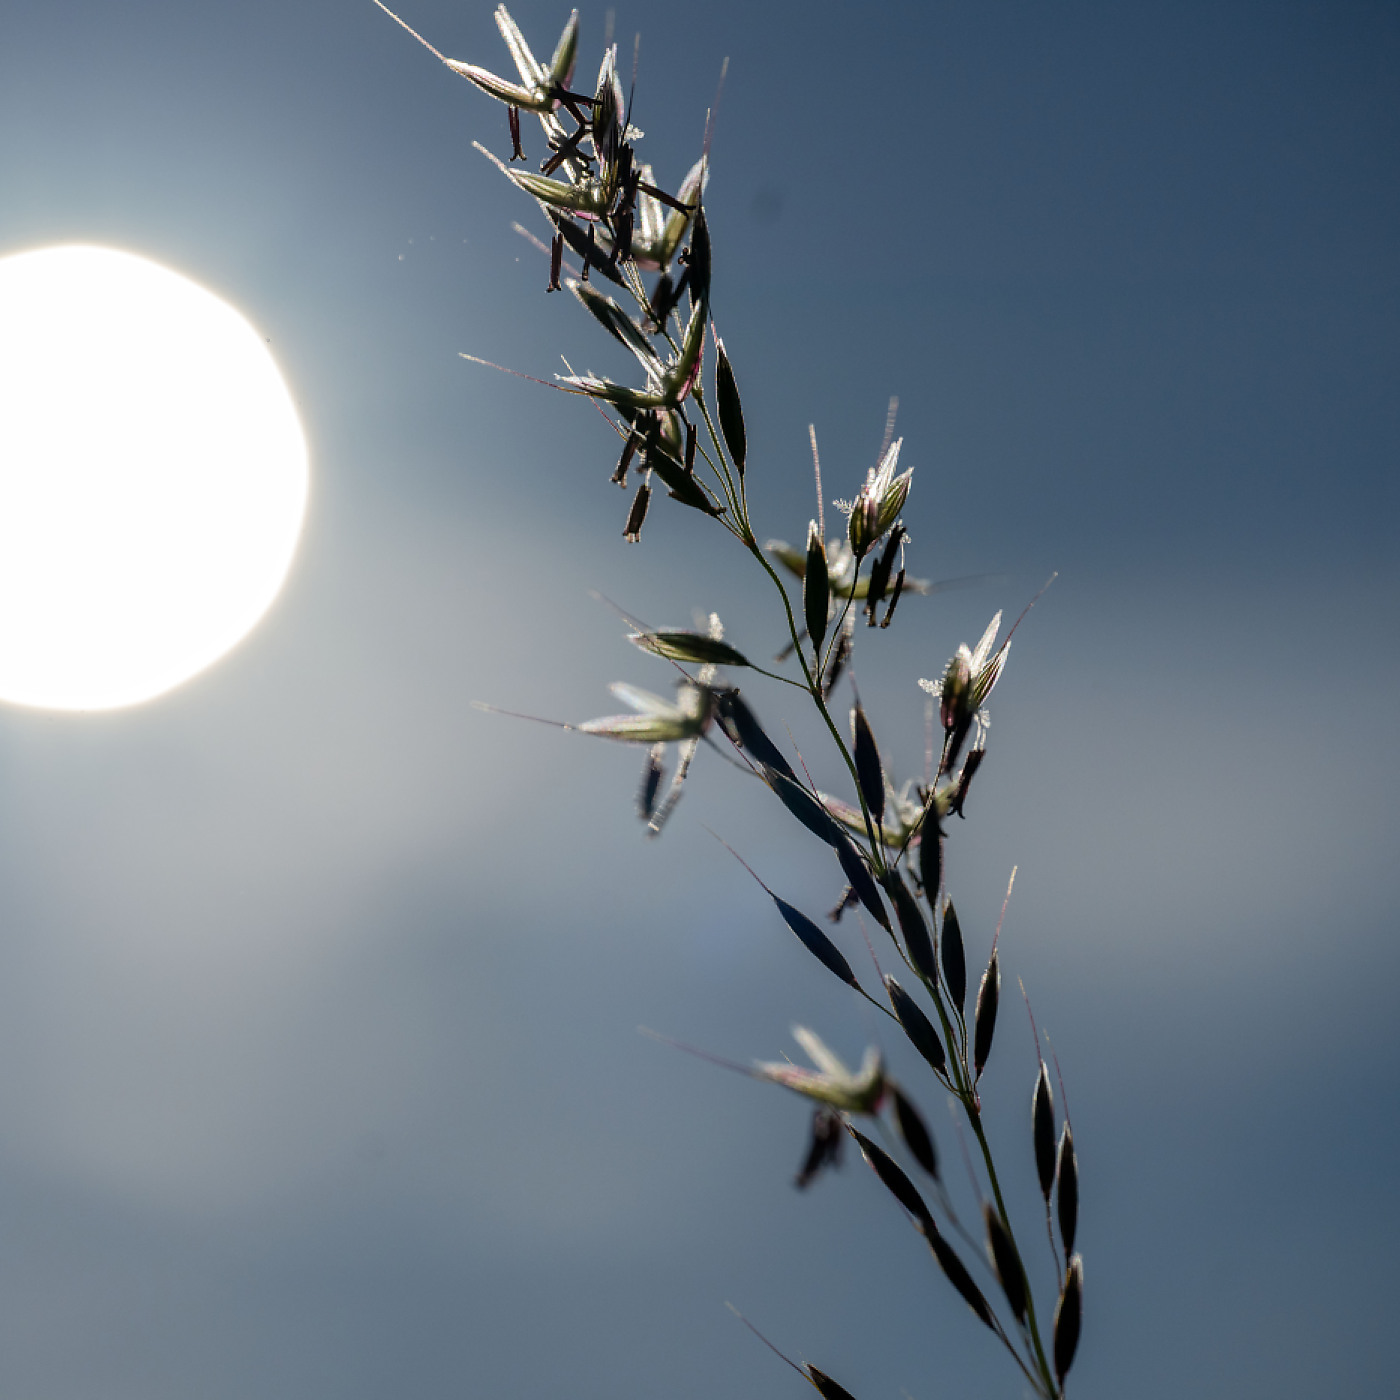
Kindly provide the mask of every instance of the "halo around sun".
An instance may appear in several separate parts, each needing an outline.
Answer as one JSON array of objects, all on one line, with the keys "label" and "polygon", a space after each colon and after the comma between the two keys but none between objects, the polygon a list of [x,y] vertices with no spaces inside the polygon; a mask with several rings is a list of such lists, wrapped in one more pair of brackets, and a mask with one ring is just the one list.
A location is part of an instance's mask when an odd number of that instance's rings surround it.
[{"label": "halo around sun", "polygon": [[0,258],[0,701],[61,710],[106,710],[136,704],[179,686],[233,648],[263,616],[284,583],[301,532],[308,490],[307,447],[290,394],[262,338],[239,312],[199,285],[149,260],[107,248],[65,245]]}]

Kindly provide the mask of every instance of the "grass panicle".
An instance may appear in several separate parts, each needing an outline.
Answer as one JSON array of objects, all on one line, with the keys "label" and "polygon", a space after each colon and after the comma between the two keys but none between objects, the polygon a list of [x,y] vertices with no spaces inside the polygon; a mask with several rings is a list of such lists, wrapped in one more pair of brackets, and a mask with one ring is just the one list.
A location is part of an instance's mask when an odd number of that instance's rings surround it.
[{"label": "grass panicle", "polygon": [[[862,701],[851,685],[849,730],[837,721],[837,689],[853,676],[858,616],[865,616],[861,645],[891,646],[899,600],[985,579],[932,584],[909,573],[913,540],[905,522],[916,474],[891,410],[874,460],[853,468],[842,530],[829,533],[815,428],[808,426],[818,500],[803,549],[759,535],[750,514],[749,486],[783,464],[749,460],[749,433],[764,384],[762,365],[750,365],[742,401],[729,345],[718,331],[721,296],[706,210],[713,118],[708,122],[702,151],[677,184],[669,185],[637,152],[641,138],[609,43],[591,86],[575,89],[583,34],[577,10],[568,16],[546,63],[502,4],[494,13],[514,74],[499,75],[491,62],[449,58],[391,15],[474,94],[505,105],[511,148],[506,159],[478,147],[542,219],[542,236],[525,233],[540,255],[543,289],[572,292],[549,303],[590,326],[602,345],[626,349],[630,371],[617,379],[572,369],[553,380],[519,374],[590,404],[575,456],[596,458],[601,476],[631,496],[621,533],[660,577],[676,556],[650,561],[642,530],[655,512],[683,506],[682,519],[725,544],[725,581],[747,566],[755,588],[754,647],[742,651],[725,641],[716,617],[707,631],[631,626],[630,639],[650,664],[669,666],[673,700],[621,681],[612,690],[631,712],[557,727],[647,748],[636,810],[653,836],[666,824],[697,757],[717,751],[761,797],[776,824],[791,821],[836,853],[820,862],[823,904],[864,913],[890,933],[913,990],[884,975],[888,1008],[864,991],[846,955],[813,919],[758,881],[804,950],[880,1012],[934,1092],[949,1095],[968,1145],[985,1246],[1011,1322],[1004,1325],[949,1238],[980,1252],[940,1177],[934,1140],[910,1093],[890,1077],[878,1045],[851,1071],[808,1029],[793,1031],[814,1067],[778,1061],[748,1067],[705,1056],[802,1096],[811,1107],[810,1137],[794,1184],[802,1190],[837,1163],[848,1133],[885,1188],[916,1223],[947,1281],[1013,1359],[1022,1391],[1059,1400],[1081,1331],[1083,1265],[1074,1250],[1079,1208],[1078,1164],[1067,1120],[1055,1145],[1055,1100],[1041,1059],[1029,1126],[1049,1233],[1052,1194],[1066,1268],[1057,1278],[1052,1332],[1043,1332],[982,1115],[983,1082],[997,1018],[1001,972],[997,937],[967,1025],[967,948],[949,887],[959,878],[948,852],[960,842],[969,789],[987,754],[988,704],[1006,669],[1011,634],[999,641],[999,610],[974,645],[958,644],[937,679],[919,679],[931,706],[924,781],[893,784]],[[824,793],[760,723],[750,700],[764,687],[805,707],[826,751],[813,765],[834,770],[841,788]],[[888,1140],[934,1183],[929,1204],[894,1156],[853,1124],[879,1118],[888,1106],[898,1135]],[[851,1400],[850,1392],[817,1368],[788,1361],[826,1400]],[[667,748],[674,743],[679,753],[665,793]],[[886,754],[899,750],[900,736],[885,733]],[[723,674],[743,671],[744,695]]]}]

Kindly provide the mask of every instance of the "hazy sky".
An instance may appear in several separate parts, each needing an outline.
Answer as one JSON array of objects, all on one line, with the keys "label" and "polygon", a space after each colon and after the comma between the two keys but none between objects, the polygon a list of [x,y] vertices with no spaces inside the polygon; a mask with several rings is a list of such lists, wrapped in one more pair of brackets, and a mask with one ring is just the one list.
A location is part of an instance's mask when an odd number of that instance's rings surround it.
[{"label": "hazy sky", "polygon": [[[799,1102],[638,1037],[639,1023],[742,1061],[788,1054],[798,1020],[852,1059],[881,1028],[810,960],[704,827],[734,842],[779,891],[816,913],[837,893],[830,865],[755,788],[704,754],[666,838],[646,844],[631,814],[637,754],[471,710],[473,699],[575,720],[609,711],[608,680],[666,687],[592,589],[660,624],[718,607],[741,648],[775,650],[779,631],[727,536],[664,500],[629,548],[609,435],[586,405],[461,361],[465,350],[546,378],[562,366],[622,369],[570,297],[544,297],[545,262],[509,225],[543,221],[470,145],[507,149],[504,111],[439,65],[369,2],[52,4],[9,7],[0,30],[0,253],[67,241],[108,243],[161,260],[233,301],[262,329],[293,387],[312,448],[313,494],[304,547],[280,603],[232,657],[158,703],[104,716],[0,715],[0,1392],[49,1400],[768,1397],[811,1393],[723,1309],[729,1299],[781,1346],[871,1397],[1022,1394],[1014,1375],[859,1164],[796,1194],[806,1114]],[[726,55],[713,152],[714,311],[744,392],[756,528],[800,540],[813,507],[806,424],[816,422],[829,496],[851,495],[899,395],[915,573],[996,576],[968,590],[908,603],[860,661],[862,688],[888,761],[909,774],[923,761],[921,676],[1061,572],[1021,631],[994,703],[990,756],[949,874],[971,944],[984,957],[1010,866],[1021,870],[1001,946],[1007,996],[986,1097],[1027,1225],[1036,1211],[1027,1112],[1035,1062],[1014,979],[1022,977],[1063,1063],[1081,1160],[1087,1321],[1072,1394],[1090,1397],[1375,1397],[1392,1387],[1400,1039],[1396,1032],[1400,449],[1400,13],[1390,4],[665,3],[617,8],[625,64],[642,30],[635,116],[660,180],[673,186],[696,157]],[[507,69],[488,5],[404,0],[403,16],[449,55]],[[537,49],[549,50],[568,11],[534,2],[511,7]],[[938,1093],[920,1097],[959,1187],[956,1138]],[[584,11],[581,75],[600,57],[604,9]]]}]

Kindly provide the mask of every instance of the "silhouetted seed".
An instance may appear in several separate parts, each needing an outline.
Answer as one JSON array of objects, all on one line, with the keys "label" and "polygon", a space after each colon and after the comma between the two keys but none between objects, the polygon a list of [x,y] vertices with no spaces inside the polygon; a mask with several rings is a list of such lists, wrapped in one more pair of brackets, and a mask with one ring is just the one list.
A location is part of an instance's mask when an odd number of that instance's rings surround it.
[{"label": "silhouetted seed", "polygon": [[521,145],[520,113],[518,107],[511,104],[508,108],[508,117],[509,129],[512,142],[512,154],[510,158],[511,163],[517,160],[523,161],[527,160]]},{"label": "silhouetted seed", "polygon": [[876,826],[882,823],[885,806],[885,777],[874,736],[862,707],[857,703],[851,712],[854,735],[854,761],[862,794]]},{"label": "silhouetted seed", "polygon": [[873,561],[867,583],[867,593],[864,606],[868,626],[875,626],[876,611],[885,594],[888,584],[889,572],[883,554]]},{"label": "silhouetted seed", "polygon": [[797,1189],[804,1190],[826,1169],[839,1167],[845,1138],[844,1125],[838,1113],[828,1107],[817,1107],[812,1116],[810,1145],[794,1184]]},{"label": "silhouetted seed", "polygon": [[891,871],[885,882],[885,886],[893,902],[908,956],[916,971],[927,981],[936,981],[937,971],[928,926],[912,894],[897,871]]},{"label": "silhouetted seed", "polygon": [[798,910],[774,894],[774,900],[787,924],[815,957],[844,982],[853,987],[858,987],[858,982],[846,959],[820,928]]},{"label": "silhouetted seed", "polygon": [[781,753],[768,737],[736,688],[723,693],[719,698],[717,712],[721,725],[733,743],[745,751],[762,767],[775,770],[796,782],[795,773]]},{"label": "silhouetted seed", "polygon": [[1076,1254],[1070,1261],[1061,1295],[1055,1312],[1053,1349],[1056,1378],[1062,1383],[1073,1362],[1079,1339],[1081,1326],[1083,1275],[1082,1260]]},{"label": "silhouetted seed", "polygon": [[1067,1259],[1072,1255],[1077,1226],[1078,1194],[1077,1155],[1074,1148],[1071,1130],[1067,1121],[1062,1130],[1058,1154],[1057,1177],[1057,1211],[1063,1248]]},{"label": "silhouetted seed", "polygon": [[[966,970],[964,948],[960,927],[952,901],[948,899],[945,908],[940,947],[945,982],[954,1005],[960,1010],[964,1008],[966,993]],[[935,896],[929,892],[929,899]]]},{"label": "silhouetted seed", "polygon": [[[892,927],[888,913],[880,896],[879,889],[864,860],[852,842],[833,822],[833,827],[838,839],[832,842],[835,848],[843,871],[862,904],[876,921],[888,932],[892,932]],[[826,811],[814,802],[820,811]]]},{"label": "silhouetted seed", "polygon": [[664,770],[663,762],[665,751],[665,743],[658,743],[649,750],[638,795],[638,814],[643,821],[650,821],[655,809],[655,804]]},{"label": "silhouetted seed", "polygon": [[821,645],[825,637],[830,603],[829,573],[825,547],[818,524],[814,521],[809,524],[806,559],[803,577],[803,595],[804,619],[814,654],[819,658]]},{"label": "silhouetted seed", "polygon": [[590,268],[595,265],[603,266],[597,255],[595,229],[591,222],[587,225],[586,238],[586,250],[583,257],[583,265],[581,273],[581,280],[586,283],[589,279]]},{"label": "silhouetted seed", "polygon": [[631,506],[624,530],[624,540],[630,543],[639,542],[642,525],[646,516],[652,489],[645,481],[639,487]]},{"label": "silhouetted seed", "polygon": [[684,468],[687,474],[693,475],[694,469],[694,463],[697,444],[697,430],[694,422],[686,421],[686,440],[685,447]]},{"label": "silhouetted seed", "polygon": [[969,788],[985,756],[985,749],[978,748],[969,752],[959,777],[958,786],[952,804],[952,810],[959,818],[964,818],[964,806]]},{"label": "silhouetted seed", "polygon": [[693,300],[708,302],[711,274],[711,244],[703,206],[695,213],[687,262],[691,295]]},{"label": "silhouetted seed", "polygon": [[714,516],[724,513],[725,507],[717,505],[701,483],[691,474],[687,474],[679,461],[673,457],[657,442],[648,445],[646,464],[666,485],[669,495],[683,504]]},{"label": "silhouetted seed", "polygon": [[557,232],[551,242],[549,282],[547,286],[547,293],[562,289],[560,279],[564,241],[562,235]]},{"label": "silhouetted seed", "polygon": [[938,1263],[951,1283],[985,1325],[995,1331],[994,1316],[984,1297],[960,1259],[944,1238],[935,1231],[928,1233],[929,1243]]},{"label": "silhouetted seed", "polygon": [[919,851],[920,881],[931,909],[935,908],[941,886],[943,844],[944,838],[930,799],[930,806],[926,813],[922,826]]},{"label": "silhouetted seed", "polygon": [[812,1365],[808,1364],[804,1367],[807,1377],[824,1400],[855,1400],[854,1396],[840,1384]]},{"label": "silhouetted seed", "polygon": [[935,1029],[919,1006],[892,976],[885,976],[885,983],[894,1011],[910,1042],[938,1074],[946,1076],[946,1056],[941,1042]]},{"label": "silhouetted seed", "polygon": [[875,625],[877,610],[886,593],[895,557],[904,533],[901,526],[896,525],[889,536],[885,547],[873,564],[869,578],[866,605],[867,624],[871,626]]},{"label": "silhouetted seed", "polygon": [[902,593],[906,575],[905,567],[901,567],[897,573],[886,611],[880,625],[882,630],[889,627],[896,606]]},{"label": "silhouetted seed", "polygon": [[744,475],[746,460],[746,430],[737,386],[730,361],[722,341],[717,339],[717,360],[715,374],[716,401],[721,430],[726,447],[740,476]]},{"label": "silhouetted seed", "polygon": [[843,888],[842,893],[837,903],[828,913],[828,920],[833,923],[838,923],[847,909],[854,908],[861,901],[852,886],[848,885]]},{"label": "silhouetted seed", "polygon": [[1000,978],[998,954],[994,948],[987,970],[982,979],[976,1005],[974,1028],[974,1066],[975,1076],[980,1077],[988,1058],[992,1044],[999,1002]]},{"label": "silhouetted seed", "polygon": [[1024,1271],[1012,1238],[995,1207],[984,1202],[983,1211],[987,1234],[988,1253],[1012,1313],[1018,1321],[1023,1321],[1026,1315],[1028,1294]]},{"label": "silhouetted seed", "polygon": [[827,668],[827,672],[822,686],[824,699],[829,700],[843,672],[852,652],[853,643],[851,633],[843,629],[836,642],[835,649]]},{"label": "silhouetted seed", "polygon": [[612,214],[611,221],[614,234],[610,260],[615,264],[628,260],[631,255],[634,217],[631,208],[623,208]]},{"label": "silhouetted seed", "polygon": [[1045,1063],[1041,1061],[1033,1098],[1033,1142],[1039,1182],[1042,1194],[1048,1204],[1056,1173],[1056,1151],[1052,1092]]},{"label": "silhouetted seed", "polygon": [[853,1127],[848,1124],[847,1129],[858,1143],[864,1156],[884,1185],[906,1210],[913,1216],[925,1233],[936,1232],[936,1227],[927,1206],[907,1176],[888,1154]]},{"label": "silhouetted seed", "polygon": [[936,1180],[938,1179],[938,1164],[936,1150],[931,1136],[918,1110],[896,1084],[892,1088],[896,1120],[902,1137],[911,1154],[925,1172]]},{"label": "silhouetted seed", "polygon": [[[794,779],[779,770],[764,767],[763,774],[765,780],[787,809],[810,831],[835,849],[840,856],[843,847],[850,847],[849,839],[824,806]],[[860,873],[864,870],[857,859],[853,869],[847,858],[842,858],[842,867],[857,893],[861,895]],[[868,871],[864,877],[869,880]]]},{"label": "silhouetted seed", "polygon": [[636,430],[629,432],[616,468],[611,478],[611,482],[625,488],[627,472],[630,464],[642,440]]}]

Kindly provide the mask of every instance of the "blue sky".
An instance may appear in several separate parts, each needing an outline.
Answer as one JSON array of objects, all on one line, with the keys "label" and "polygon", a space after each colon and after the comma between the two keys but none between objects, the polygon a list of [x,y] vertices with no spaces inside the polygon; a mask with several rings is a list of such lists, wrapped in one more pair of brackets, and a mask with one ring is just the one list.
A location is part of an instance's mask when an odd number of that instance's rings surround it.
[{"label": "blue sky", "polygon": [[[648,846],[632,821],[633,753],[472,711],[473,699],[576,720],[609,710],[608,680],[665,686],[592,590],[660,624],[718,607],[740,647],[777,645],[728,539],[661,501],[638,548],[625,547],[609,435],[581,404],[462,362],[463,350],[548,378],[559,361],[620,370],[511,224],[535,213],[470,146],[506,147],[504,115],[366,3],[50,5],[7,15],[0,59],[0,253],[65,241],[103,242],[160,259],[232,300],[262,329],[293,386],[312,447],[313,497],[304,546],[281,601],[233,656],[158,703],[108,716],[0,715],[0,1389],[59,1400],[420,1395],[771,1397],[805,1390],[724,1311],[724,1301],[862,1396],[1021,1393],[868,1174],[852,1167],[797,1195],[803,1106],[638,1037],[640,1023],[740,1060],[783,1055],[800,1020],[852,1059],[879,1028],[812,964],[703,828],[717,829],[804,908],[835,897],[827,865],[727,768],[701,760],[666,838]],[[907,604],[860,660],[861,687],[890,763],[912,772],[923,751],[921,676],[1060,571],[1022,630],[994,704],[990,754],[951,880],[970,938],[984,953],[1011,864],[1021,870],[1001,946],[1009,991],[1022,976],[1063,1063],[1083,1171],[1087,1321],[1075,1395],[1374,1396],[1387,1388],[1396,1245],[1396,684],[1399,679],[1397,11],[1379,5],[759,4],[618,6],[617,37],[643,32],[635,117],[660,178],[673,186],[697,154],[723,57],[731,58],[714,137],[715,316],[743,387],[758,530],[798,540],[813,509],[806,429],[817,424],[829,496],[850,494],[878,447],[888,396],[899,395],[916,573],[996,576],[979,587]],[[1028,1204],[1031,1037],[1011,996],[988,1088],[994,1134]],[[403,16],[449,55],[505,68],[489,7],[423,0]],[[532,2],[512,9],[539,49],[551,45],[566,11]],[[603,10],[583,12],[583,72],[601,51]],[[921,1094],[947,1158],[958,1156],[942,1102]]]}]

